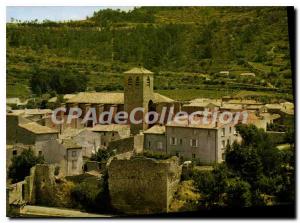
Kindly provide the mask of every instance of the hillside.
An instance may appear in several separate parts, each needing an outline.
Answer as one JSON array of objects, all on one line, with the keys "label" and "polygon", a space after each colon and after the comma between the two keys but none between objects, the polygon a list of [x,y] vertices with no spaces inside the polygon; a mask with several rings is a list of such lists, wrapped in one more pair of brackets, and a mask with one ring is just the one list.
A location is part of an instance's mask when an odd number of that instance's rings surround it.
[{"label": "hillside", "polygon": [[[88,77],[88,90],[122,90],[123,80],[122,72],[133,66],[142,65],[156,73],[155,84],[157,90],[169,91],[179,89],[185,90],[189,89],[221,91],[227,85],[227,92],[235,92],[241,90],[268,91],[282,93],[291,93],[292,85],[290,66],[287,17],[286,8],[274,7],[141,7],[128,12],[113,10],[104,10],[95,12],[93,16],[82,21],[73,21],[61,23],[46,21],[39,23],[35,21],[20,23],[7,23],[7,96],[17,96],[26,97],[34,93],[30,87],[30,81],[33,71],[37,67],[44,72],[52,73],[63,69],[74,70]],[[238,75],[245,72],[256,72],[256,78],[246,78]],[[229,77],[219,77],[218,73],[223,70],[230,71]]]}]

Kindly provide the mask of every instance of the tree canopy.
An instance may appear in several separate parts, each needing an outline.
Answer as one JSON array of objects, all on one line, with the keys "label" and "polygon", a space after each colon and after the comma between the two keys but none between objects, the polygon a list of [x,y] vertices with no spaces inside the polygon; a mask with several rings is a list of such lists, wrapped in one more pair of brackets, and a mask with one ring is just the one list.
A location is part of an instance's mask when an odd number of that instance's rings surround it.
[{"label": "tree canopy", "polygon": [[12,163],[9,167],[8,173],[8,177],[11,178],[13,183],[15,183],[24,180],[25,177],[30,175],[30,169],[37,164],[42,163],[44,162],[44,158],[42,156],[38,156],[34,155],[34,152],[30,149],[24,149],[21,154],[13,157],[12,159]]}]

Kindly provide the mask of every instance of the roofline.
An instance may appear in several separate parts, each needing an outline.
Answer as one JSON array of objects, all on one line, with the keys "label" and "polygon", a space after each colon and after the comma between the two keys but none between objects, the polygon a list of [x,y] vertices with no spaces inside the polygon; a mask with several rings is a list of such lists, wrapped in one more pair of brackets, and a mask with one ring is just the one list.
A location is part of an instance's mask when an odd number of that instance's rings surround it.
[{"label": "roofline", "polygon": [[162,133],[152,133],[142,132],[145,134],[151,134],[158,135],[162,135],[166,134],[166,132]]},{"label": "roofline", "polygon": [[166,127],[173,127],[186,128],[201,129],[214,130],[218,130],[220,128],[222,127],[217,127],[209,128],[201,127],[187,126],[182,126],[170,125],[166,125]]},{"label": "roofline", "polygon": [[38,135],[47,134],[59,134],[59,132],[55,130],[52,131],[54,132],[41,132],[43,133],[39,132],[38,133],[23,126],[19,124],[18,127],[20,127],[28,131]]}]

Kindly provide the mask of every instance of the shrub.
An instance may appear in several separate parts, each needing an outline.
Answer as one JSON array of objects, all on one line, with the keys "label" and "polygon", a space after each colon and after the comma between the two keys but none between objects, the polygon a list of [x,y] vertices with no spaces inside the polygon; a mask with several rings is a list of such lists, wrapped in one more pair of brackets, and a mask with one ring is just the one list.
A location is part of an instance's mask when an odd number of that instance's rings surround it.
[{"label": "shrub", "polygon": [[30,169],[37,164],[42,163],[44,163],[44,158],[41,156],[35,156],[32,150],[30,149],[24,149],[21,154],[16,156],[12,158],[12,163],[10,167],[9,166],[8,174],[9,178],[11,178],[13,183],[15,183],[24,180],[25,177],[30,175]]},{"label": "shrub", "polygon": [[227,197],[227,204],[232,207],[247,207],[251,205],[251,190],[250,192],[251,187],[250,184],[245,181],[238,179],[231,179],[227,181],[228,184],[226,189]]},{"label": "shrub", "polygon": [[110,204],[109,193],[108,188],[107,173],[105,173],[99,184],[90,184],[86,182],[83,182],[76,185],[71,191],[71,198],[73,203],[75,207],[82,209],[89,212],[99,212],[111,210]]}]

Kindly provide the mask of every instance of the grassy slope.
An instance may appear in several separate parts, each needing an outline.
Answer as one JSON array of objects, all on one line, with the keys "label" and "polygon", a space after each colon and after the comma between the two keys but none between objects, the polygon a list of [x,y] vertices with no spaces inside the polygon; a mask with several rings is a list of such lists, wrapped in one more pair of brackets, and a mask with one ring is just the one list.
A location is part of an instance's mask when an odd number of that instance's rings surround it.
[{"label": "grassy slope", "polygon": [[[30,89],[27,88],[31,70],[33,63],[43,67],[69,67],[72,69],[77,69],[82,72],[86,72],[90,80],[89,84],[91,91],[97,86],[107,86],[116,84],[123,85],[123,77],[121,72],[116,72],[115,64],[108,60],[101,60],[91,57],[87,58],[68,55],[66,51],[60,52],[56,49],[38,50],[33,50],[25,46],[14,48],[8,45],[7,50],[8,59],[7,70],[7,96],[17,96],[26,97],[30,95]],[[228,28],[228,24],[235,23],[247,24],[247,22],[255,20],[259,22],[260,18],[257,15],[257,10],[253,9],[242,10],[235,8],[195,7],[180,9],[161,8],[155,12],[155,24],[157,25],[173,23],[178,24],[186,24],[192,26],[202,26],[214,19],[221,22],[220,31],[217,38],[222,40],[222,32],[226,32]],[[173,98],[184,100],[197,97],[218,97],[237,92],[232,90],[223,91],[218,88],[208,90],[202,87],[195,89],[185,89],[193,87],[194,83],[192,79],[183,84],[181,77],[183,76],[188,78],[194,73],[184,73],[179,71],[176,75],[176,68],[173,75],[166,76],[162,75],[156,76],[156,85],[160,92]],[[286,47],[287,43],[287,38],[281,38],[280,32],[284,21],[278,21],[266,28],[264,33],[260,34],[266,39],[270,37],[268,48],[276,44]],[[230,70],[232,74],[237,74],[251,71],[246,67],[239,65],[233,61],[222,62],[222,60],[213,61],[210,72],[216,72],[220,70]],[[282,56],[282,52],[276,52],[274,60],[278,64],[285,64],[287,59]],[[271,67],[261,63],[250,62],[252,65],[267,72],[271,72]],[[137,64],[131,63],[123,63],[119,61],[117,63],[121,70],[125,70]],[[278,11],[278,9],[267,8],[262,10],[264,16],[272,17],[272,11]],[[139,24],[124,21],[125,26],[131,29]],[[176,85],[177,90],[161,90],[172,84]],[[256,47],[246,46],[244,50],[250,53]],[[188,36],[185,41],[189,41],[194,37]],[[78,31],[78,28],[69,28],[72,30]],[[279,71],[278,66],[272,70]],[[59,31],[61,28],[55,28]],[[163,66],[160,70],[164,69]]]}]

